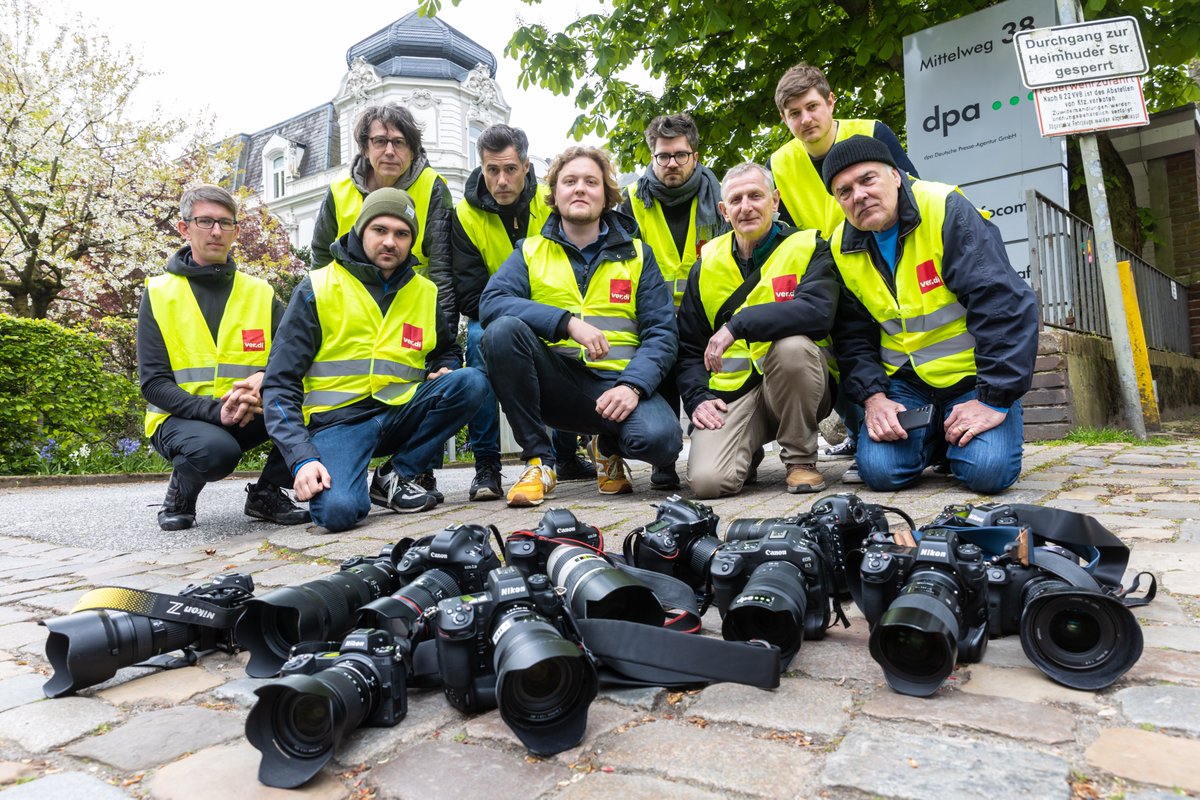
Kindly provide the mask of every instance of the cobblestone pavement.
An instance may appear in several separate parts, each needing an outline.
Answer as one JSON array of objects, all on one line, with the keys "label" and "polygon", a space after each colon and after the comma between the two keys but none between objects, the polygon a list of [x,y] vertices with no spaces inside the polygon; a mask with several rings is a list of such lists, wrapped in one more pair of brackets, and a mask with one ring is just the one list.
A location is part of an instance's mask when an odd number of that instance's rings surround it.
[{"label": "cobblestone pavement", "polygon": [[[352,533],[334,537],[296,528],[245,527],[246,532],[197,545],[153,535],[153,511],[139,510],[128,536],[139,548],[96,547],[87,536],[65,545],[62,533],[81,520],[65,489],[4,490],[0,508],[61,504],[53,538],[9,519],[0,524],[0,800],[279,798],[608,798],[997,798],[1165,798],[1200,792],[1200,504],[1200,439],[1180,439],[1167,446],[1027,446],[1023,478],[1001,498],[1092,513],[1132,546],[1131,569],[1155,572],[1161,588],[1153,604],[1137,610],[1147,645],[1139,662],[1119,683],[1097,694],[1066,689],[1050,681],[1028,662],[1016,636],[992,641],[981,664],[963,665],[933,698],[919,699],[892,693],[867,651],[867,626],[855,612],[850,629],[834,628],[824,640],[805,643],[775,692],[727,684],[679,694],[656,689],[603,691],[590,708],[586,738],[576,749],[545,759],[529,757],[495,712],[469,718],[451,708],[439,692],[411,690],[408,717],[394,729],[364,728],[348,738],[331,766],[295,793],[264,787],[256,779],[259,755],[243,738],[244,722],[261,681],[244,675],[245,655],[206,654],[197,666],[163,672],[127,667],[110,681],[69,698],[44,700],[46,629],[36,621],[69,612],[82,592],[109,583],[172,593],[230,568],[253,574],[259,593],[331,573],[344,556],[372,554],[401,537],[433,532],[452,522],[493,522],[504,532],[536,524],[540,513],[465,502],[465,476],[442,474],[449,499],[433,513],[406,517],[376,512]],[[636,495],[601,499],[592,484],[561,484],[556,503],[609,532],[607,547],[619,551],[623,533],[654,518],[647,470],[635,471]],[[782,515],[807,509],[814,498],[783,493],[783,468],[776,462],[764,466],[761,484],[741,496],[714,502],[723,524],[736,517]],[[979,500],[948,479],[928,475],[920,486],[891,496],[862,491],[863,499],[901,507],[922,524],[948,504]],[[834,492],[846,460],[821,463]],[[714,610],[704,620],[708,630],[720,629]],[[161,493],[161,482],[146,488],[147,497]]]}]

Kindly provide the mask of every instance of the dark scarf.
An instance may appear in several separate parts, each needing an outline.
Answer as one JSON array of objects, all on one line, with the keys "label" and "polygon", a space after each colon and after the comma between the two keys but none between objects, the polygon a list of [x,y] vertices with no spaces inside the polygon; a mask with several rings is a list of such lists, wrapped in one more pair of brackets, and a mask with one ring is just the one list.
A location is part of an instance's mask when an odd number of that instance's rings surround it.
[{"label": "dark scarf", "polygon": [[714,231],[724,227],[724,221],[720,216],[718,208],[720,197],[720,184],[715,174],[706,166],[699,164],[687,181],[677,187],[668,187],[659,181],[652,168],[648,168],[643,177],[637,184],[636,195],[646,208],[650,208],[656,199],[664,206],[669,207],[691,202],[694,196],[697,200],[696,225],[702,239],[712,239],[711,235],[705,236],[705,231]]}]

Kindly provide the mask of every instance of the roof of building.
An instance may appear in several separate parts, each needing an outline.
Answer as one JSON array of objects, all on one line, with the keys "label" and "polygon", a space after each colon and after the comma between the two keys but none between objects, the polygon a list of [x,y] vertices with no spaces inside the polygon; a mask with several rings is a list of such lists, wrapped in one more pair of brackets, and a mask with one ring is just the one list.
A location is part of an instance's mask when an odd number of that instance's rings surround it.
[{"label": "roof of building", "polygon": [[285,139],[303,145],[305,149],[299,168],[299,178],[324,171],[340,164],[340,127],[337,123],[337,113],[333,103],[326,103],[250,135],[240,134],[239,168],[241,176],[238,186],[247,186],[256,191],[262,191],[264,187],[261,157],[266,144],[276,134]]},{"label": "roof of building", "polygon": [[383,77],[449,78],[462,81],[477,64],[483,64],[494,79],[498,62],[492,53],[437,17],[423,17],[413,11],[349,48],[346,58],[348,68],[358,57],[364,58]]}]

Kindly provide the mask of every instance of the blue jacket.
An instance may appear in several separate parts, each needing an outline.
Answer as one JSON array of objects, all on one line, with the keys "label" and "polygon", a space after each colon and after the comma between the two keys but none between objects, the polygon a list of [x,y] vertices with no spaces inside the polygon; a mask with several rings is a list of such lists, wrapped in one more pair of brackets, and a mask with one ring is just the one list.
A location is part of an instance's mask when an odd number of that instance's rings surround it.
[{"label": "blue jacket", "polygon": [[[643,243],[644,258],[635,301],[640,343],[636,353],[622,373],[595,370],[598,377],[633,385],[648,395],[654,392],[675,361],[678,345],[675,311],[671,292],[666,285],[651,248]],[[519,241],[517,247],[491,278],[480,299],[480,320],[485,327],[502,316],[517,317],[544,341],[556,341],[567,337],[566,331],[571,315],[569,311],[535,302],[531,298],[528,269]],[[607,228],[598,256],[590,265],[582,254],[563,234],[559,214],[552,213],[541,232],[542,236],[562,246],[572,264],[582,295],[596,265],[602,261],[628,260],[635,252],[631,233],[636,227],[632,219],[616,211],[608,211],[602,218],[602,229]]]}]

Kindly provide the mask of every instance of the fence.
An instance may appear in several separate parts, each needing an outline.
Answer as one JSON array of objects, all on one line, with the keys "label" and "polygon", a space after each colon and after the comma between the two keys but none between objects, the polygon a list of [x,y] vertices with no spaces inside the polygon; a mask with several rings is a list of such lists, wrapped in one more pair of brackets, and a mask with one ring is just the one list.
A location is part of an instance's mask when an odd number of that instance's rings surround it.
[{"label": "fence", "polygon": [[[1027,200],[1032,286],[1038,294],[1043,324],[1051,326],[1106,336],[1110,335],[1104,302],[1096,245],[1092,226],[1034,190],[1027,190]],[[1191,355],[1191,344],[1186,287],[1159,271],[1125,248],[1117,244],[1117,259],[1130,261],[1147,344],[1150,348]]]}]

